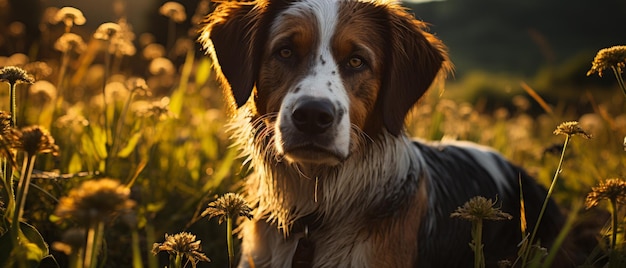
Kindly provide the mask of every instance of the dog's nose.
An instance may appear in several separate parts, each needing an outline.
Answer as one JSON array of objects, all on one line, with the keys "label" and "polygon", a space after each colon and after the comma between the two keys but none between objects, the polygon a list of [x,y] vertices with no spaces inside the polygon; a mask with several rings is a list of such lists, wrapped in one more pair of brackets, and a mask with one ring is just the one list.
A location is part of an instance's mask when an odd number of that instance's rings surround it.
[{"label": "dog's nose", "polygon": [[335,119],[335,110],[333,105],[330,101],[323,99],[307,99],[299,102],[294,108],[292,115],[292,119],[295,126],[299,131],[311,134],[320,134],[326,131],[332,126]]}]

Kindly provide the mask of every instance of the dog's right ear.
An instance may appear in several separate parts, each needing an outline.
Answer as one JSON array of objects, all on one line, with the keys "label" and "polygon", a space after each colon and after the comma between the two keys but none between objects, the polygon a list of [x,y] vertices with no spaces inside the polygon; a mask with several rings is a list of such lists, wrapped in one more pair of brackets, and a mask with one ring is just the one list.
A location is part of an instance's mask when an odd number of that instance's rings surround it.
[{"label": "dog's right ear", "polygon": [[258,76],[262,53],[267,36],[268,27],[270,23],[268,13],[270,2],[266,1],[243,2],[235,1],[221,2],[217,7],[207,18],[198,39],[212,59],[215,70],[224,86],[230,86],[231,106],[237,108],[245,104],[250,96]]}]

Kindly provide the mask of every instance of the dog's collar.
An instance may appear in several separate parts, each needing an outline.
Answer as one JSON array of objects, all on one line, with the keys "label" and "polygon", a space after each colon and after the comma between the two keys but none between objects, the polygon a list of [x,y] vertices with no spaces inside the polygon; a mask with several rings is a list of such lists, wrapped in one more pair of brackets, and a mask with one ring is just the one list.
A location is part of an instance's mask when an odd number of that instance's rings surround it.
[{"label": "dog's collar", "polygon": [[312,268],[315,251],[315,245],[310,238],[312,232],[314,232],[320,227],[322,220],[320,216],[316,213],[311,213],[295,221],[292,227],[292,234],[303,234],[303,236],[298,240],[296,249],[293,256],[292,263],[292,268]]}]

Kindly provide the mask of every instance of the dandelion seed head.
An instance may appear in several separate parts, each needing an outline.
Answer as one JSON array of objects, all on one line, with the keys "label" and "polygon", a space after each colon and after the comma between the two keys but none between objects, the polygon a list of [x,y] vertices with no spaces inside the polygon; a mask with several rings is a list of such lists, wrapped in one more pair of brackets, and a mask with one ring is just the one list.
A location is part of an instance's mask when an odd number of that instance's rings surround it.
[{"label": "dandelion seed head", "polygon": [[14,85],[18,82],[21,82],[31,84],[34,82],[34,79],[30,77],[30,75],[24,70],[18,67],[14,66],[6,66],[1,68],[0,69],[0,81],[5,81],[11,83],[9,84]]},{"label": "dandelion seed head", "polygon": [[126,88],[130,90],[132,92],[142,96],[149,96],[152,94],[151,93],[147,84],[145,80],[145,79],[138,77],[132,77],[127,80],[125,84]]},{"label": "dandelion seed head", "polygon": [[71,27],[73,25],[82,25],[86,23],[86,19],[83,14],[79,9],[72,7],[63,7],[57,11],[53,20],[55,24],[60,22],[64,22],[65,26]]},{"label": "dandelion seed head", "polygon": [[58,51],[66,53],[69,52],[73,52],[79,54],[86,50],[87,46],[82,37],[76,34],[72,33],[65,33],[58,38],[53,47]]},{"label": "dandelion seed head", "polygon": [[617,202],[617,203],[626,204],[626,182],[620,178],[611,178],[600,182],[598,186],[592,187],[592,191],[587,195],[585,203],[586,207],[589,208],[597,206],[600,201],[605,199]]},{"label": "dandelion seed head", "polygon": [[186,14],[185,9],[183,5],[177,2],[171,1],[164,3],[159,9],[159,13],[162,15],[167,17],[173,21],[177,23],[185,22],[186,18]]},{"label": "dandelion seed head", "polygon": [[130,194],[130,189],[111,178],[104,178],[102,179],[85,181],[79,187],[71,189],[67,196],[60,199],[55,211],[55,215],[64,219],[70,219],[84,226],[86,226],[94,221],[109,221],[114,217],[120,214],[127,213],[135,206],[135,202],[129,198]]},{"label": "dandelion seed head", "polygon": [[57,93],[56,87],[51,83],[47,81],[43,80],[42,80],[35,82],[30,88],[30,93],[33,94],[41,94],[45,96],[49,99],[53,99],[56,97]]},{"label": "dandelion seed head", "polygon": [[12,36],[20,36],[24,34],[25,32],[26,27],[24,23],[17,21],[10,23],[8,29],[9,29],[8,33]]},{"label": "dandelion seed head", "polygon": [[150,62],[149,69],[150,74],[155,75],[159,75],[163,74],[168,75],[173,75],[176,71],[174,66],[172,62],[168,59],[163,57],[159,57],[154,59]]},{"label": "dandelion seed head", "polygon": [[208,215],[210,219],[216,216],[221,224],[225,218],[230,217],[234,218],[240,216],[246,217],[250,219],[252,216],[251,214],[252,210],[242,196],[236,193],[226,193],[226,194],[214,201],[208,204],[208,206],[205,210],[201,215],[203,217]]},{"label": "dandelion seed head", "polygon": [[155,255],[163,251],[167,252],[171,255],[181,254],[185,256],[194,263],[201,261],[210,262],[209,258],[207,258],[205,254],[201,252],[201,240],[196,240],[196,236],[190,233],[186,232],[182,232],[177,234],[171,235],[165,234],[165,241],[162,243],[154,243],[153,246],[152,251]]},{"label": "dandelion seed head", "polygon": [[143,50],[142,55],[145,59],[150,60],[163,57],[165,54],[165,49],[162,45],[154,43],[150,44],[148,44]]},{"label": "dandelion seed head", "polygon": [[599,50],[594,59],[592,63],[591,69],[587,72],[587,76],[597,73],[601,78],[603,74],[603,71],[609,69],[614,68],[622,73],[622,69],[626,66],[626,46],[623,45],[619,46],[615,46]]},{"label": "dandelion seed head", "polygon": [[578,135],[583,137],[589,140],[592,136],[586,132],[581,128],[579,123],[576,121],[570,121],[568,122],[564,122],[559,125],[554,131],[553,133],[556,135],[564,135],[572,137],[570,136]]},{"label": "dandelion seed head", "polygon": [[112,37],[121,31],[121,26],[116,23],[111,22],[107,22],[100,25],[94,33],[93,36],[95,39],[107,41],[112,39]]},{"label": "dandelion seed head", "polygon": [[512,219],[512,216],[506,212],[502,212],[499,208],[495,208],[494,206],[496,202],[481,196],[473,197],[462,206],[457,208],[451,215],[451,217],[456,217],[464,219],[473,222],[484,220],[508,220]]},{"label": "dandelion seed head", "polygon": [[171,118],[175,118],[175,115],[170,111],[168,106],[169,104],[169,98],[165,97],[160,100],[149,102],[139,102],[139,101],[135,103],[133,109],[136,115],[141,118],[148,118],[153,119],[157,121],[163,121]]}]

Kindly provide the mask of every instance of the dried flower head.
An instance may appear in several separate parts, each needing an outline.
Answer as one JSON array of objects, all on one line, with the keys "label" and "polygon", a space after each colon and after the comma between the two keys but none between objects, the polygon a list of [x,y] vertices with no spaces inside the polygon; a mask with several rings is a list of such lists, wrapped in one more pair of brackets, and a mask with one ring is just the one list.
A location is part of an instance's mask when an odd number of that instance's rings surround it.
[{"label": "dried flower head", "polygon": [[108,41],[112,39],[117,33],[121,31],[121,27],[116,23],[111,22],[107,22],[100,25],[94,33],[93,36],[95,39]]},{"label": "dried flower head", "polygon": [[461,207],[458,207],[451,215],[451,217],[458,217],[472,222],[484,220],[509,220],[513,218],[510,214],[503,212],[498,208],[495,208],[494,206],[496,202],[481,196],[474,196]]},{"label": "dried flower head", "polygon": [[79,9],[72,7],[64,7],[59,9],[55,15],[54,20],[55,23],[62,22],[66,25],[66,32],[69,32],[69,28],[70,28],[74,25],[81,25],[85,24],[86,20],[83,14]]},{"label": "dried flower head", "polygon": [[143,50],[142,54],[145,59],[150,60],[162,57],[165,55],[165,49],[163,45],[154,43],[153,43],[146,45]]},{"label": "dried flower head", "polygon": [[604,181],[600,182],[598,186],[592,187],[592,191],[587,195],[585,203],[587,208],[589,208],[597,206],[599,202],[604,199],[610,200],[618,203],[625,204],[626,202],[626,181],[619,178],[611,178]]},{"label": "dried flower head", "polygon": [[65,33],[58,38],[54,45],[54,48],[59,51],[64,53],[73,52],[79,54],[85,51],[87,47],[82,37],[76,34],[72,33]]},{"label": "dried flower head", "polygon": [[609,48],[605,48],[598,51],[592,63],[591,69],[587,72],[587,76],[597,72],[600,77],[603,75],[603,71],[612,68],[616,69],[620,74],[626,65],[626,46],[621,46],[614,46]]},{"label": "dried flower head", "polygon": [[559,125],[553,133],[556,135],[563,135],[570,136],[579,135],[587,139],[591,139],[589,138],[593,137],[582,129],[577,121],[571,121],[567,122],[564,122]]},{"label": "dried flower head", "polygon": [[29,126],[19,130],[11,128],[7,135],[7,139],[10,140],[12,147],[24,151],[30,156],[37,154],[42,154],[49,153],[55,156],[59,155],[59,148],[55,143],[54,139],[45,128],[38,126]]},{"label": "dried flower head", "polygon": [[86,181],[76,188],[70,190],[67,196],[60,199],[55,211],[55,215],[61,218],[73,220],[80,224],[86,226],[94,221],[107,221],[120,214],[126,213],[135,206],[135,202],[129,198],[130,194],[130,190],[127,186],[122,185],[116,180],[108,178]]},{"label": "dried flower head", "polygon": [[194,268],[197,262],[201,261],[210,262],[209,258],[207,258],[205,254],[201,252],[201,240],[196,240],[196,236],[190,233],[186,232],[182,232],[174,235],[165,234],[165,241],[162,243],[154,243],[152,251],[155,255],[160,252],[165,251],[172,255],[184,255],[191,262]]},{"label": "dried flower head", "polygon": [[11,127],[12,123],[11,114],[7,112],[4,111],[0,111],[0,135],[3,139],[6,138],[6,135],[9,134]]},{"label": "dried flower head", "polygon": [[167,17],[173,21],[177,23],[185,22],[186,18],[186,14],[185,9],[183,5],[177,2],[170,1],[165,3],[159,8],[159,13],[162,15]]},{"label": "dried flower head", "polygon": [[1,68],[0,69],[0,81],[4,81],[8,82],[12,85],[14,85],[18,82],[29,83],[27,84],[32,84],[34,81],[26,71],[18,67],[14,66],[6,66]]},{"label": "dried flower head", "polygon": [[236,193],[226,193],[226,194],[214,201],[208,204],[208,206],[200,216],[204,216],[209,215],[209,219],[213,217],[218,217],[220,223],[222,223],[224,219],[228,217],[233,218],[240,216],[243,216],[248,218],[252,218],[251,214],[252,210],[242,196]]}]

